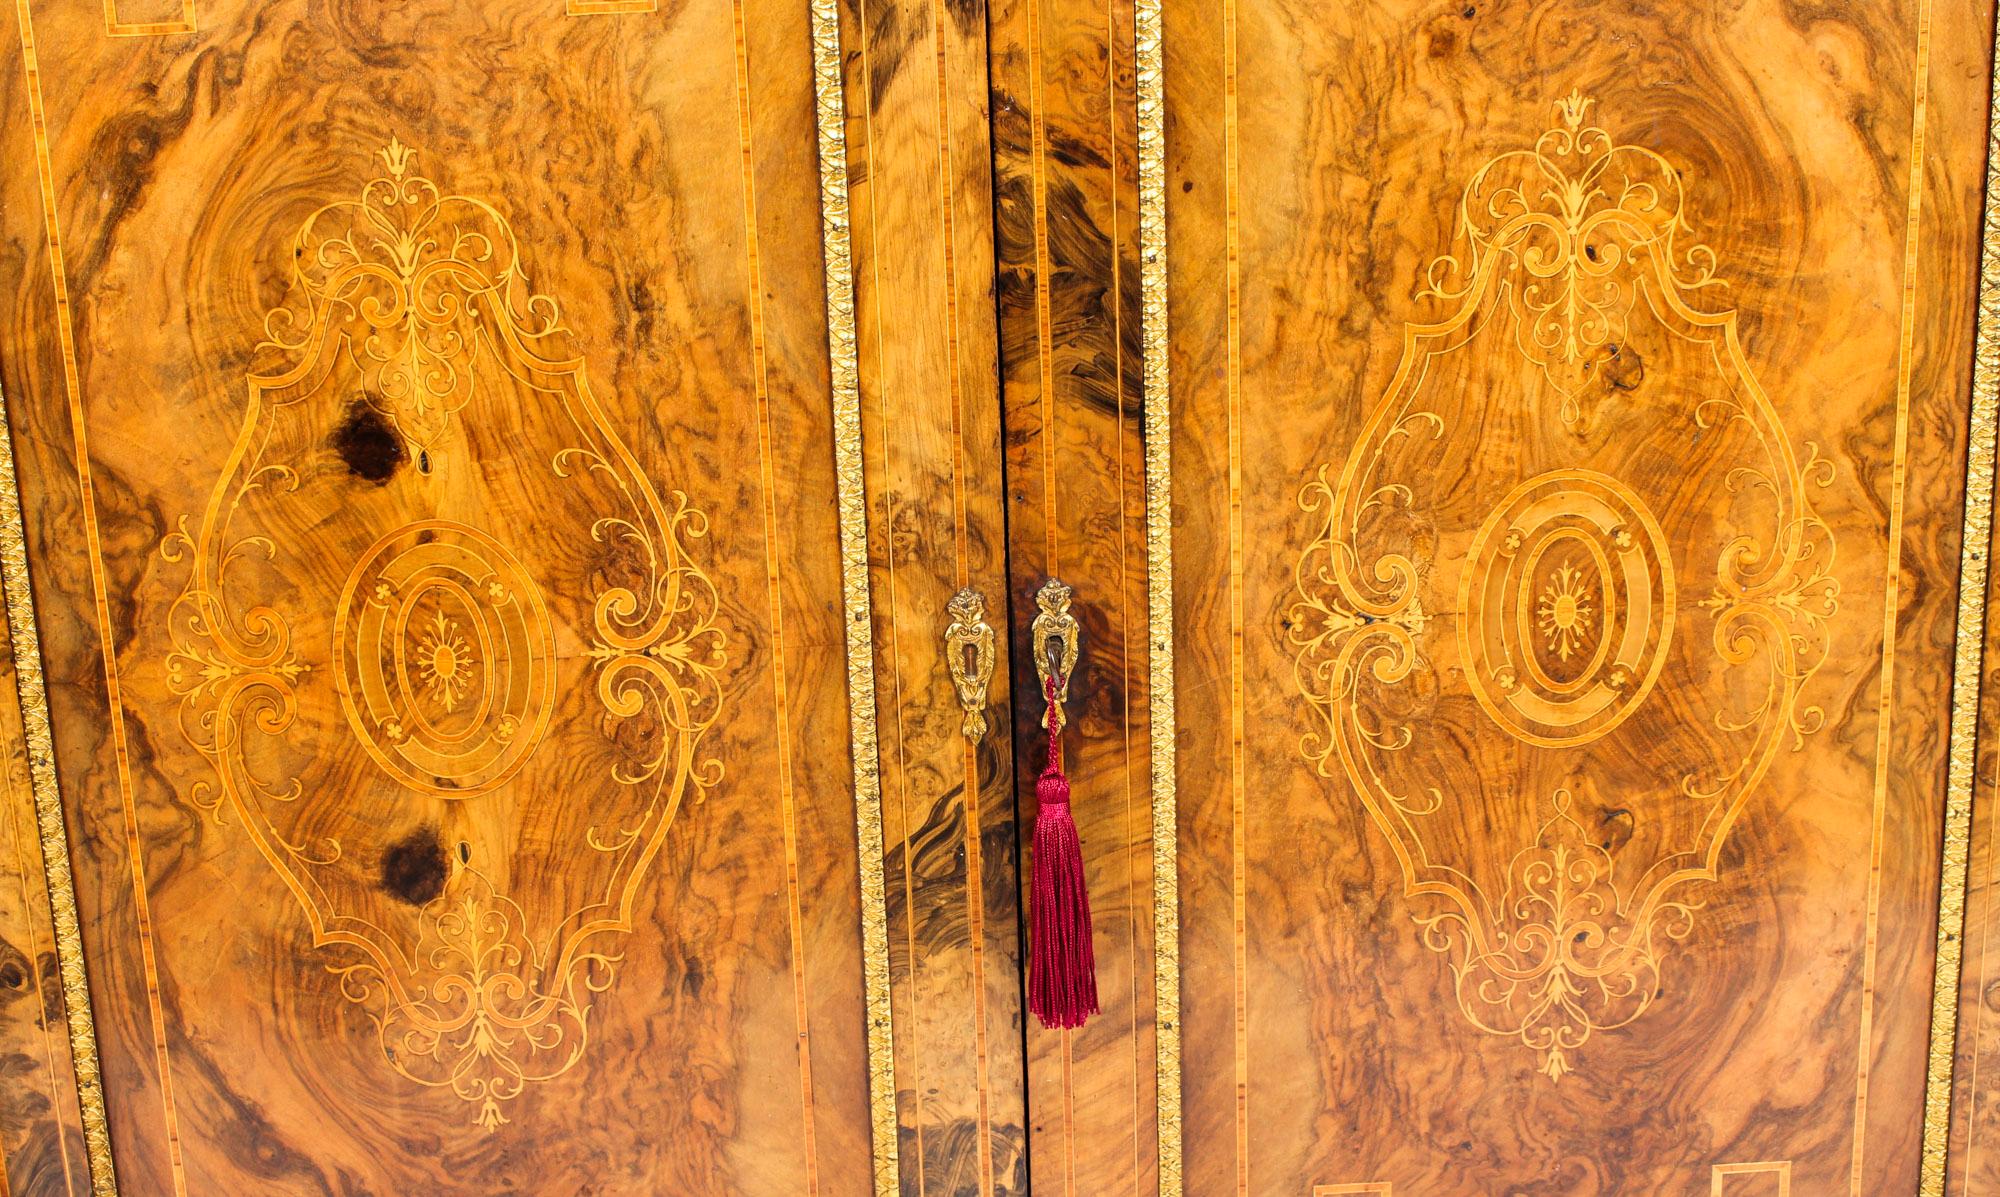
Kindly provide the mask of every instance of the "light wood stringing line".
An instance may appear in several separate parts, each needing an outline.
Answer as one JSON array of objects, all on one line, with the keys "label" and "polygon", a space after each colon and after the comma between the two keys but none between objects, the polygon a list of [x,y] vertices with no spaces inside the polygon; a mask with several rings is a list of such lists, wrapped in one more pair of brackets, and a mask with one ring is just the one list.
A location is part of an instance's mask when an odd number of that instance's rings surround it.
[{"label": "light wood stringing line", "polygon": [[1861,1197],[1867,1124],[1867,1098],[1873,1050],[1873,1010],[1886,810],[1900,586],[1911,385],[1913,362],[1918,256],[1922,209],[1930,42],[1931,0],[1919,0],[1908,200],[1906,219],[1895,423],[1886,565],[1883,656],[1880,686],[1860,1016],[1849,1197]]},{"label": "light wood stringing line", "polygon": [[816,1197],[819,1188],[805,954],[800,891],[796,804],[792,759],[781,568],[778,561],[780,526],[777,511],[773,449],[774,434],[768,383],[768,364],[755,182],[754,126],[750,93],[750,68],[744,0],[733,0],[732,11],[745,241],[746,305],[749,310],[761,488],[761,507],[767,607],[771,625],[771,664],[773,731],[785,860],[787,915],[801,1099],[802,1142],[806,1197]]}]

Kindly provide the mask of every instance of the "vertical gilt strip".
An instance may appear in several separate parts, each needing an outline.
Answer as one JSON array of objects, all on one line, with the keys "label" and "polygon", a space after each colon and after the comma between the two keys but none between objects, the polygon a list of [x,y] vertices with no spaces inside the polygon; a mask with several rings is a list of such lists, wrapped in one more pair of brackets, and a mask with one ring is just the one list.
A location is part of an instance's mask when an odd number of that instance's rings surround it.
[{"label": "vertical gilt strip", "polygon": [[80,935],[80,928],[57,773],[28,563],[11,430],[0,401],[0,582],[14,652],[18,693],[69,1031],[71,1056],[94,1197],[116,1197],[117,1192],[95,1033]]},{"label": "vertical gilt strip", "polygon": [[899,1184],[895,1070],[890,988],[882,810],[880,786],[859,385],[840,42],[837,0],[811,0],[811,6],[828,336],[833,407],[848,688],[861,911],[871,1133],[876,1197],[896,1197]]},{"label": "vertical gilt strip", "polygon": [[[1942,1197],[1945,1187],[1960,996],[1966,892],[1983,657],[1996,452],[1996,410],[2000,408],[2000,90],[1991,100],[1979,294],[1968,441],[1939,902],[1919,1197]],[[1996,28],[1995,49],[2000,54],[2000,27]]]},{"label": "vertical gilt strip", "polygon": [[1166,214],[1162,0],[1134,0],[1135,50],[1138,127],[1138,190],[1143,368],[1149,649],[1148,653],[1152,818],[1158,1166],[1160,1197],[1181,1197],[1183,1183],[1181,1120],[1180,936],[1176,789],[1170,421],[1166,256]]}]

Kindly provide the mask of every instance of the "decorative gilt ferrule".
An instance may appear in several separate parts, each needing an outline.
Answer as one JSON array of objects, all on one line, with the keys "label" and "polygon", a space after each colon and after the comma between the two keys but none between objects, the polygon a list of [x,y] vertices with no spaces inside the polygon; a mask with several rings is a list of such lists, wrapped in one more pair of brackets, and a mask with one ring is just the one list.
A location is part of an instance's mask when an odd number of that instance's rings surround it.
[{"label": "decorative gilt ferrule", "polygon": [[968,739],[978,741],[987,731],[985,712],[990,681],[996,662],[995,634],[985,621],[986,607],[984,596],[975,588],[969,586],[960,590],[947,605],[951,620],[944,633],[948,666],[962,713],[961,733]]},{"label": "decorative gilt ferrule", "polygon": [[1078,623],[1069,611],[1073,591],[1069,586],[1052,578],[1041,587],[1036,596],[1038,612],[1030,627],[1034,661],[1043,694],[1049,693],[1053,679],[1054,691],[1048,722],[1052,731],[1059,731],[1066,722],[1064,709],[1079,650]]}]

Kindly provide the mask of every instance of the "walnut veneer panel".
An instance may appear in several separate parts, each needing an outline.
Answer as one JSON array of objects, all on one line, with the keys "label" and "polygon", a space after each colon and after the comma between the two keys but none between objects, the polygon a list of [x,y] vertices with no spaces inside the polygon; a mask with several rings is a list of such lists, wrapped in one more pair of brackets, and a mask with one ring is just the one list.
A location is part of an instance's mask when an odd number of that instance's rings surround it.
[{"label": "walnut veneer panel", "polygon": [[[1090,886],[1101,1015],[1077,1031],[1049,1031],[1030,1020],[1028,1090],[1035,1191],[1056,1194],[1149,1194],[1155,1189],[1152,855],[1147,648],[1145,510],[1139,310],[1133,15],[1130,3],[1010,0],[993,8],[991,46],[1004,401],[1006,409],[1013,606],[1032,615],[1035,590],[1052,575],[1072,586],[1083,648],[1070,696],[1065,763]],[[1039,761],[1045,749],[1044,708],[1021,618],[1015,670],[1017,761]],[[1029,876],[1036,769],[1022,769],[1019,787],[1024,844],[1023,877]]]},{"label": "walnut veneer panel", "polygon": [[[1020,1194],[1027,1183],[1021,1079],[1021,1002],[1012,730],[1007,708],[1007,570],[993,296],[992,163],[984,82],[987,12],[981,0],[856,0],[841,7],[857,322],[880,737],[901,1183],[904,1194]],[[984,623],[996,632],[996,668],[984,698],[985,729],[969,740],[948,667],[944,637],[953,596],[968,586],[984,596]]]},{"label": "walnut veneer panel", "polygon": [[1858,2],[1823,5],[1319,4],[1219,1],[1165,6],[1187,1193],[1895,1193],[1915,1190],[1921,1129],[1991,19],[1987,5]]},{"label": "walnut veneer panel", "polygon": [[61,982],[55,932],[16,682],[11,634],[0,627],[0,770],[4,770],[4,787],[0,787],[0,927],[0,1194],[86,1195],[91,1191],[83,1130],[70,1051],[67,1009]]},{"label": "walnut veneer panel", "polygon": [[[1975,703],[1975,735],[1969,779],[1970,813],[1962,953],[1944,1192],[1959,1197],[2000,1193],[2000,1161],[1993,1150],[2000,1069],[2000,973],[1996,973],[1996,925],[2000,919],[2000,842],[1995,841],[2000,825],[2000,693],[2000,596],[1989,580],[1983,595],[1960,595],[1961,607],[1984,600],[1985,638],[1970,658],[1979,668],[1969,679],[1972,695],[1954,694],[1955,705],[1969,699]],[[2000,384],[2000,359],[1993,354],[2000,328],[1994,325],[2000,303],[2000,240],[1995,224],[2000,198],[1990,187],[1997,161],[1988,159],[1987,223],[1981,268],[1980,316],[1975,353],[1973,428],[1979,429],[1983,399],[1989,438],[1994,388]],[[1968,564],[1989,564],[1993,541],[1990,521],[1985,543],[1965,546]],[[1969,463],[1974,486],[1979,465],[1993,468],[1992,459]],[[1973,530],[1979,510],[1974,506],[1966,526]],[[1959,645],[1962,659],[1971,646]]]},{"label": "walnut veneer panel", "polygon": [[19,454],[54,725],[120,1183],[128,1193],[863,1193],[870,1175],[850,771],[807,9],[756,0],[440,3],[118,4],[48,0],[0,16],[11,64],[0,76],[0,371]]},{"label": "walnut veneer panel", "polygon": [[1952,1122],[1946,1192],[1961,1197],[2000,1193],[2000,1154],[1994,1150],[2000,1081],[2000,982],[2000,959],[1996,959],[1996,921],[2000,921],[2000,873],[1996,873],[1996,806],[2000,806],[2000,653],[2000,613],[1995,610],[1996,594],[1989,585],[1981,689],[1980,732],[1973,782],[1973,812],[1967,891],[1965,935]]}]

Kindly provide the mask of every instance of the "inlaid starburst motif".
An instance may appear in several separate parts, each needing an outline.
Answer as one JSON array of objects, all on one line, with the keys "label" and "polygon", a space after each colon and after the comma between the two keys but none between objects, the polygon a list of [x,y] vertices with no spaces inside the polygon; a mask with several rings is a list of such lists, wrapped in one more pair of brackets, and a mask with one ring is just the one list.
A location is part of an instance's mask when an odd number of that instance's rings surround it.
[{"label": "inlaid starburst motif", "polygon": [[1584,584],[1582,572],[1571,563],[1558,566],[1538,597],[1537,611],[1538,625],[1545,636],[1549,648],[1565,664],[1589,640],[1591,633],[1589,621],[1594,611],[1591,595]]},{"label": "inlaid starburst motif", "polygon": [[427,696],[447,713],[453,712],[470,687],[478,662],[456,623],[437,611],[419,641],[417,648],[418,668]]}]

